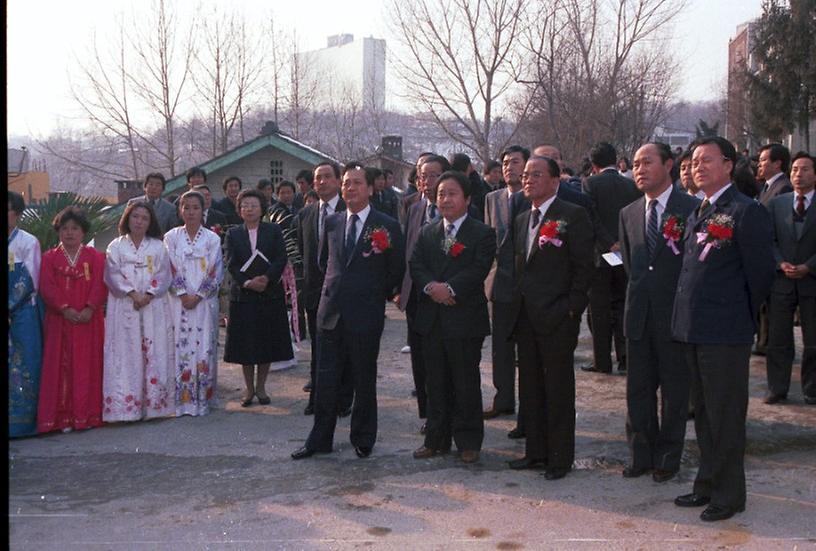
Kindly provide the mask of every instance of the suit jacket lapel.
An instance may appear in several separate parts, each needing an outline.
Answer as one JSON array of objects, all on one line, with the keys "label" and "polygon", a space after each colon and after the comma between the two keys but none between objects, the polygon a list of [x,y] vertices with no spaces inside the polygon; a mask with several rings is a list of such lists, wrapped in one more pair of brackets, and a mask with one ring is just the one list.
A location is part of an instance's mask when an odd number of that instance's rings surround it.
[{"label": "suit jacket lapel", "polygon": [[[372,221],[373,207],[372,207],[361,230],[358,236],[352,253],[349,258],[346,259],[346,266],[350,263],[352,259],[361,254],[361,248],[364,244],[364,237],[368,228],[372,225]],[[344,230],[344,247],[345,245],[345,236],[346,232]]]},{"label": "suit jacket lapel", "polygon": [[[789,226],[793,230],[794,237],[797,241],[804,237],[807,232],[814,224],[814,220],[816,220],[816,209],[812,208],[815,206],[811,203],[806,212],[804,222],[802,226],[802,231],[797,239],[793,224],[793,209],[791,204],[788,209],[790,221]],[[815,194],[813,198],[816,198]]]},{"label": "suit jacket lapel", "polygon": [[[670,194],[663,215],[659,221],[658,219],[658,238],[651,260],[654,261],[657,257],[666,247],[666,240],[663,234],[663,227],[664,221],[670,216],[681,217],[676,213],[677,201],[677,197],[681,192],[675,188]],[[645,214],[644,209],[640,209],[640,214],[643,215],[643,221],[639,226],[639,232],[645,232]],[[645,240],[645,233],[643,235]]]}]

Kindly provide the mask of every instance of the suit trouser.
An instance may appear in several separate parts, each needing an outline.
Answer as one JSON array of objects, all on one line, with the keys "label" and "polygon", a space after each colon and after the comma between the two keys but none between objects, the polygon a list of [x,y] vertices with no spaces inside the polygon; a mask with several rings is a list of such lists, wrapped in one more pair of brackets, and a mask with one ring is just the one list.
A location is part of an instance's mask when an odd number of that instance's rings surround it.
[{"label": "suit trouser", "polygon": [[344,376],[351,381],[355,398],[351,415],[350,438],[352,445],[373,448],[377,433],[377,411],[376,388],[377,361],[382,331],[360,333],[344,326],[341,318],[334,330],[321,330],[319,334],[319,358],[315,394],[315,412],[314,425],[306,443],[306,449],[331,452],[339,408],[341,387]]},{"label": "suit trouser", "polygon": [[546,461],[549,469],[570,469],[574,459],[575,437],[575,387],[574,356],[579,330],[578,321],[567,318],[551,333],[544,335],[536,333],[533,325],[522,306],[516,328],[519,360],[519,376],[520,404],[523,409],[526,437],[526,457],[533,460]]},{"label": "suit trouser", "polygon": [[803,394],[809,397],[816,397],[816,296],[800,296],[795,289],[790,293],[772,293],[769,300],[769,312],[770,328],[766,359],[768,384],[770,393],[777,395],[787,395],[790,387],[792,366],[795,355],[793,317],[798,305],[800,312],[800,323],[804,347],[801,365],[801,382]]},{"label": "suit trouser", "polygon": [[759,352],[766,352],[769,342],[769,334],[770,330],[769,325],[770,322],[769,317],[769,302],[765,301],[760,306],[758,313],[758,319],[756,341],[756,350]]},{"label": "suit trouser", "polygon": [[[656,327],[654,317],[648,313],[642,339],[627,339],[627,414],[626,431],[632,460],[631,465],[636,469],[648,469],[653,468],[671,471],[679,471],[686,430],[689,397],[690,377],[682,344],[671,340],[668,327]],[[660,415],[658,418],[658,387],[660,391]]]},{"label": "suit trouser", "polygon": [[424,443],[425,447],[436,450],[450,450],[452,439],[459,450],[480,450],[484,436],[484,424],[482,410],[480,369],[481,349],[484,338],[454,339],[443,338],[441,325],[437,321],[429,333],[423,337],[423,352],[428,396],[427,407],[427,428]]},{"label": "suit trouser", "polygon": [[[310,365],[310,380],[312,384],[312,389],[309,394],[308,404],[314,406],[317,372],[318,358],[320,353],[319,344],[319,333],[316,325],[317,313],[317,309],[306,309],[306,317],[309,334],[311,354]],[[346,410],[351,407],[354,396],[354,389],[350,377],[346,375],[341,381],[339,410]]]},{"label": "suit trouser", "polygon": [[413,295],[413,287],[411,295],[405,309],[408,332],[408,344],[410,348],[410,355],[412,374],[416,393],[416,397],[418,408],[418,415],[420,419],[426,419],[427,415],[427,402],[428,398],[426,386],[426,381],[425,366],[423,354],[423,338],[421,334],[417,332],[414,323],[417,305],[417,301]]},{"label": "suit trouser", "polygon": [[611,351],[613,335],[616,355],[619,362],[625,362],[625,341],[623,335],[623,311],[627,281],[626,275],[622,266],[613,267],[606,265],[598,266],[589,294],[589,300],[593,343],[594,363],[596,370],[607,372],[612,372]]},{"label": "suit trouser", "polygon": [[684,344],[686,357],[691,373],[691,395],[695,413],[695,428],[701,455],[700,464],[693,488],[694,493],[709,497],[713,505],[738,509],[744,507],[746,499],[746,488],[744,466],[748,396],[749,363],[752,344]]},{"label": "suit trouser", "polygon": [[511,303],[491,301],[492,327],[492,374],[493,384],[496,390],[496,394],[493,401],[493,408],[500,411],[514,411],[516,403],[515,397],[516,345],[511,337],[514,321]]}]

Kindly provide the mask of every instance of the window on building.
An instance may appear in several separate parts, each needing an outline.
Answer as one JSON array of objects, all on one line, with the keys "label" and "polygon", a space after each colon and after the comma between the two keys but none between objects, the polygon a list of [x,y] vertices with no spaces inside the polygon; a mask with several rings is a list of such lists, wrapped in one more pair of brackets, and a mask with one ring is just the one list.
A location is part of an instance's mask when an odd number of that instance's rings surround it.
[{"label": "window on building", "polygon": [[270,178],[274,186],[277,188],[277,186],[283,179],[283,165],[282,161],[278,160],[271,160],[270,163]]}]

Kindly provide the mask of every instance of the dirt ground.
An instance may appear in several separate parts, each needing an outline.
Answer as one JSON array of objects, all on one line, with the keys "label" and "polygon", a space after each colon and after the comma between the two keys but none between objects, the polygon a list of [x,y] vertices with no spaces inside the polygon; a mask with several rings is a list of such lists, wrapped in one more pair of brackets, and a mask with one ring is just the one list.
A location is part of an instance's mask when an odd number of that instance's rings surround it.
[{"label": "dirt ground", "polygon": [[[219,368],[220,407],[207,416],[111,425],[89,431],[41,436],[9,441],[9,540],[11,549],[400,549],[502,549],[816,549],[816,406],[803,405],[797,366],[788,404],[765,406],[765,358],[752,357],[747,452],[748,503],[746,512],[713,525],[699,521],[699,509],[678,509],[672,502],[675,496],[690,491],[698,459],[693,424],[689,422],[682,470],[674,480],[658,485],[649,476],[627,481],[620,476],[628,456],[625,438],[625,377],[583,373],[578,366],[591,360],[591,342],[584,326],[576,356],[577,402],[576,464],[567,478],[547,482],[539,471],[509,471],[506,462],[523,455],[523,443],[505,437],[515,422],[510,416],[487,421],[482,460],[468,467],[452,456],[415,461],[410,453],[421,444],[408,355],[399,353],[405,341],[405,317],[389,305],[378,366],[379,438],[371,458],[358,459],[348,441],[348,418],[339,420],[334,453],[293,462],[288,455],[303,444],[313,419],[302,414],[308,396],[300,390],[308,377],[308,341],[301,344],[296,367],[271,374],[267,386],[272,405],[240,408],[242,383],[239,365],[222,364]],[[484,403],[493,399],[488,342],[483,350],[482,383]]]}]

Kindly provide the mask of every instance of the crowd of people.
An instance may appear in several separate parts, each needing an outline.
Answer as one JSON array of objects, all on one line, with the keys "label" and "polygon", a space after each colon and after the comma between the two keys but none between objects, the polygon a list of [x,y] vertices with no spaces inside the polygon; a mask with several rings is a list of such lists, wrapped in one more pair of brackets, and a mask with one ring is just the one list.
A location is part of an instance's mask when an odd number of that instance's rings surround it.
[{"label": "crowd of people", "polygon": [[[610,143],[596,143],[577,177],[553,145],[509,146],[479,173],[467,155],[420,154],[405,192],[395,186],[392,173],[351,161],[342,167],[329,160],[276,185],[265,179],[249,190],[234,175],[223,182],[224,199],[214,203],[202,168],[187,172],[188,189],[174,203],[164,198],[165,177],[156,172],[145,177],[144,196],[129,201],[119,223],[119,234],[104,254],[84,245],[90,225],[82,210],[68,206],[53,219],[60,245],[42,254],[37,239],[16,226],[25,206],[21,196],[9,191],[9,424],[11,436],[96,427],[103,423],[180,415],[205,415],[216,403],[219,324],[227,323],[224,361],[242,365],[246,389],[241,406],[271,403],[265,387],[271,365],[293,359],[292,336],[308,333],[312,349],[306,415],[314,415],[313,429],[293,460],[331,452],[338,417],[351,416],[350,440],[358,457],[370,457],[377,439],[377,363],[387,301],[393,301],[407,316],[407,344],[423,441],[412,456],[425,460],[457,450],[463,463],[479,461],[485,421],[504,415],[518,415],[509,438],[525,438],[525,456],[508,462],[511,469],[542,469],[547,480],[563,479],[571,470],[575,452],[575,350],[585,310],[593,341],[593,362],[580,369],[601,375],[614,373],[613,346],[618,372],[627,376],[626,436],[632,453],[622,476],[666,482],[679,472],[688,418],[693,417],[702,458],[692,492],[674,500],[679,507],[704,506],[702,520],[723,520],[745,509],[744,464],[749,362],[752,353],[767,355],[768,405],[787,402],[794,358],[794,325],[802,329],[801,385],[805,403],[816,404],[816,217],[811,207],[816,181],[813,156],[768,143],[753,159],[723,138],[707,136],[682,151],[654,141],[639,147],[629,163]],[[483,341],[491,336],[493,401],[483,409],[479,366]],[[297,241],[296,263],[288,256],[286,238]],[[226,287],[227,304],[219,304],[219,287]]]}]

